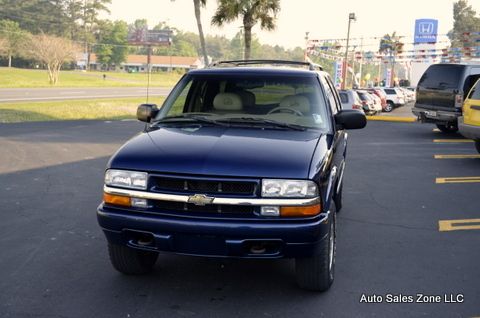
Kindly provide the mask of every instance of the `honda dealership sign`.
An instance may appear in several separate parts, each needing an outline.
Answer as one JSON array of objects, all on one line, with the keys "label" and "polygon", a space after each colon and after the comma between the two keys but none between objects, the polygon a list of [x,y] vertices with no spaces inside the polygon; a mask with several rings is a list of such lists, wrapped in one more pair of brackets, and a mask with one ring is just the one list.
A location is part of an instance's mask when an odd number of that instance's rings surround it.
[{"label": "honda dealership sign", "polygon": [[417,19],[415,22],[414,43],[437,43],[438,24],[438,20],[432,19]]}]

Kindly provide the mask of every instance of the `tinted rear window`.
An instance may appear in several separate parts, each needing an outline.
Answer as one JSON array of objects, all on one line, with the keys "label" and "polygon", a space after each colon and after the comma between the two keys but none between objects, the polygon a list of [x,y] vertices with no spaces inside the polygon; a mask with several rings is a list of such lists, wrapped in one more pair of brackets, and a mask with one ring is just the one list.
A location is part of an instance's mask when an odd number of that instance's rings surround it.
[{"label": "tinted rear window", "polygon": [[392,95],[396,94],[396,91],[393,89],[385,89],[385,92],[390,95]]},{"label": "tinted rear window", "polygon": [[348,97],[346,93],[342,92],[339,93],[340,97],[342,103],[348,103]]},{"label": "tinted rear window", "polygon": [[421,86],[425,88],[448,89],[457,89],[461,86],[460,83],[461,77],[465,67],[458,65],[440,65],[433,65],[428,68],[423,75],[420,80],[418,86]]}]

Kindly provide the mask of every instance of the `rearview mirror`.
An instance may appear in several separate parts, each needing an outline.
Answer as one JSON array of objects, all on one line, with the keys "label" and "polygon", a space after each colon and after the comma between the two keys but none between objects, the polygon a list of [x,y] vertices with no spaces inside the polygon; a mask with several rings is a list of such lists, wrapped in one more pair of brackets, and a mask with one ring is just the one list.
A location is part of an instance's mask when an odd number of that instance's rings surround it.
[{"label": "rearview mirror", "polygon": [[138,106],[137,111],[137,119],[140,121],[149,123],[151,120],[153,118],[158,114],[159,110],[156,104],[142,104]]},{"label": "rearview mirror", "polygon": [[360,129],[365,127],[367,122],[366,117],[361,111],[357,110],[342,110],[335,115],[335,121],[338,129]]}]

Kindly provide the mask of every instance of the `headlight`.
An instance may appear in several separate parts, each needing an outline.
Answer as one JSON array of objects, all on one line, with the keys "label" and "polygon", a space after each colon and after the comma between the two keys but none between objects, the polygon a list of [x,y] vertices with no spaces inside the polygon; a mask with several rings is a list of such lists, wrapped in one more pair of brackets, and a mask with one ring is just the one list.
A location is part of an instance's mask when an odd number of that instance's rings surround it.
[{"label": "headlight", "polygon": [[262,184],[262,197],[314,197],[318,195],[318,190],[317,186],[313,181],[305,180],[292,180],[270,179],[263,179]]},{"label": "headlight", "polygon": [[111,186],[115,186],[127,188],[146,190],[147,188],[147,178],[148,174],[144,172],[131,171],[123,170],[115,170],[111,169],[106,171],[105,178],[105,184]]}]

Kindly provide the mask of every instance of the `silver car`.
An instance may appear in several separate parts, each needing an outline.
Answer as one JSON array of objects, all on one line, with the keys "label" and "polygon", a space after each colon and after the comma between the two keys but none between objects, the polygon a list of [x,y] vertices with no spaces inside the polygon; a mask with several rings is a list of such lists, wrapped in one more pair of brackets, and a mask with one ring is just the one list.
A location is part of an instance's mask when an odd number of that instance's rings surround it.
[{"label": "silver car", "polygon": [[362,102],[357,93],[355,90],[340,90],[339,93],[342,105],[342,109],[355,109],[360,111],[364,113],[364,111],[362,107]]}]

